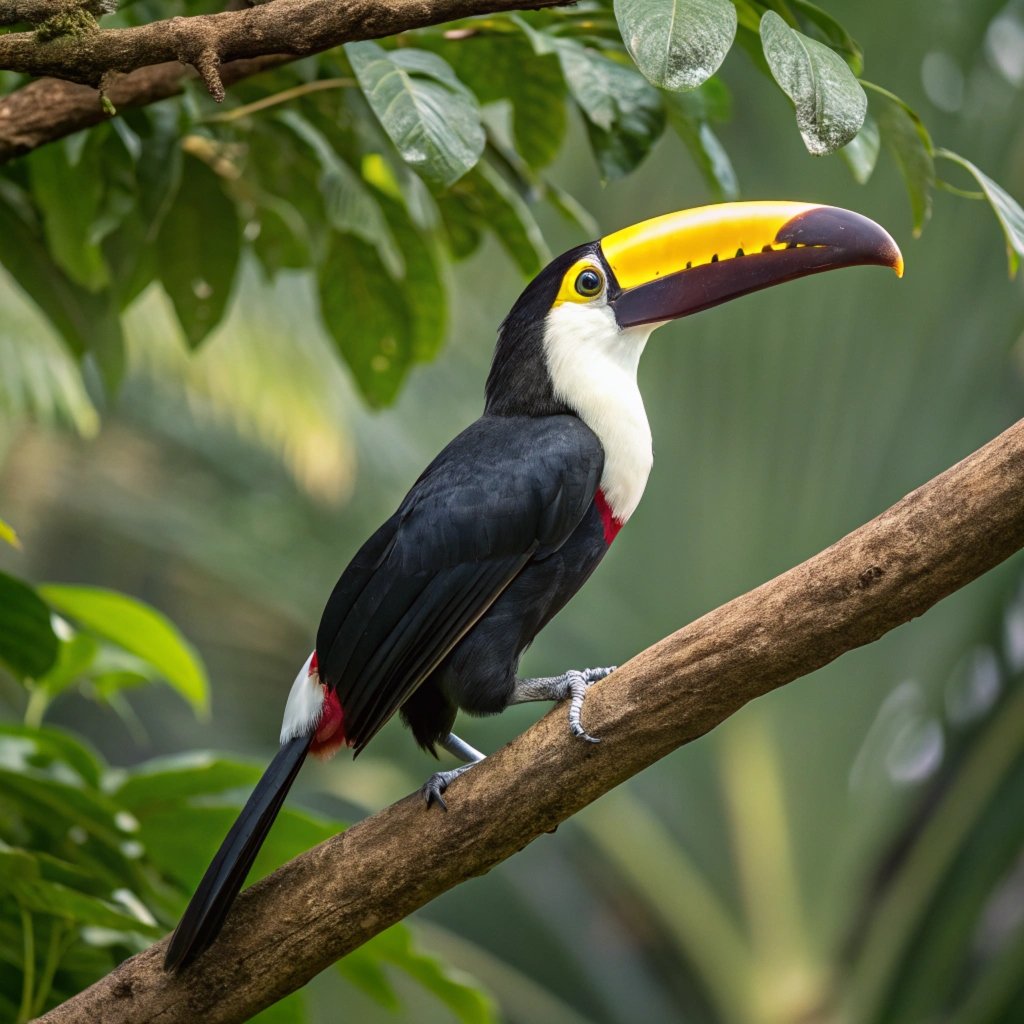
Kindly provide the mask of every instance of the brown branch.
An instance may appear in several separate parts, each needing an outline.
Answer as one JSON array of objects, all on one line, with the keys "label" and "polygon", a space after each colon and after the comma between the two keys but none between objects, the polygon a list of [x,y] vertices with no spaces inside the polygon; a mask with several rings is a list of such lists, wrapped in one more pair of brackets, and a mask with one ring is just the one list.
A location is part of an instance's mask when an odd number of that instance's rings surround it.
[{"label": "brown branch", "polygon": [[[0,165],[34,149],[109,119],[101,105],[98,91],[90,87],[44,77],[0,99]],[[146,106],[181,93],[185,79],[196,73],[178,61],[144,68],[123,76],[115,75],[104,92],[117,110]],[[220,78],[225,86],[291,61],[291,55],[269,54],[263,57],[234,61],[220,67]]]},{"label": "brown branch", "polygon": [[[0,164],[107,119],[96,88],[100,86],[115,109],[145,106],[179,93],[190,70],[186,64],[210,67],[209,53],[219,60],[220,81],[226,86],[271,67],[354,40],[375,38],[456,19],[514,9],[532,9],[556,5],[561,0],[347,0],[343,3],[320,0],[275,0],[260,6],[211,15],[172,19],[137,28],[96,31],[85,36],[65,37],[43,42],[33,32],[0,35],[0,68],[53,77],[30,83],[0,100]],[[215,98],[223,95],[212,76],[203,77]],[[31,0],[44,5],[51,0]]]},{"label": "brown branch", "polygon": [[282,52],[297,57],[312,55],[356,39],[374,39],[425,26],[481,14],[551,5],[551,0],[347,0],[343,2],[320,0],[276,0],[256,6],[213,14],[172,18],[137,27],[102,30],[41,41],[35,32],[18,32],[0,36],[0,68],[36,76],[50,76],[95,86],[111,71],[127,73],[139,68],[175,60],[191,64],[208,51],[224,62]]},{"label": "brown branch", "polygon": [[0,25],[8,25],[24,22],[35,25],[43,23],[56,16],[84,12],[97,17],[116,11],[116,0],[0,0]]},{"label": "brown branch", "polygon": [[448,814],[429,810],[413,795],[295,859],[241,895],[218,942],[183,977],[166,976],[161,967],[165,940],[125,962],[109,975],[41,1019],[49,1024],[242,1021],[304,984],[337,959],[455,885],[489,870],[618,784],[685,743],[703,735],[750,700],[814,670],[920,614],[1024,546],[1024,423],[1023,419],[999,437],[814,558],[703,617],[644,652],[590,692],[584,712],[588,729],[604,740],[599,746],[583,745],[569,736],[563,706],[451,786]]}]

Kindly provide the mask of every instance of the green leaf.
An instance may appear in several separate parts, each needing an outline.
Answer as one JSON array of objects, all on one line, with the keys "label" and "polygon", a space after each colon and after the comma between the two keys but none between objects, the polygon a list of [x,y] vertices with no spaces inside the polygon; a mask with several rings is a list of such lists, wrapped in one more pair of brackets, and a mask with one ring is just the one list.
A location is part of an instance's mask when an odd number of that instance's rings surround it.
[{"label": "green leaf", "polygon": [[660,94],[640,75],[633,70],[569,39],[557,39],[557,46],[563,72],[571,93],[586,117],[589,137],[605,182],[616,179],[636,168],[665,129],[665,113]]},{"label": "green leaf", "polygon": [[318,272],[320,307],[327,330],[367,401],[378,408],[393,401],[411,365],[413,356],[409,312],[401,287],[386,270],[376,250],[363,240],[349,235],[335,234]]},{"label": "green leaf", "polygon": [[47,673],[38,680],[40,686],[53,698],[83,678],[93,664],[99,649],[99,643],[95,638],[83,633],[76,632],[69,638],[60,640],[57,660]]},{"label": "green leaf", "polygon": [[[451,1010],[461,1024],[496,1024],[499,1019],[494,1001],[466,975],[445,965],[441,961],[417,948],[411,931],[406,925],[396,925],[377,935],[357,951],[362,954],[361,977],[357,980],[353,971],[345,966],[352,955],[339,963],[339,970],[356,983],[373,981],[379,1001],[388,1006],[387,998],[380,998],[383,993],[379,973],[376,978],[366,971],[366,958],[373,958],[393,965],[404,972]],[[357,972],[361,968],[357,960]]]},{"label": "green leaf", "polygon": [[863,69],[863,51],[859,44],[833,16],[808,0],[792,0],[794,7],[802,15],[805,22],[813,26],[822,35],[822,40],[844,57],[855,75],[860,75]]},{"label": "green leaf", "polygon": [[[98,754],[80,740],[57,728],[46,726],[33,727],[15,723],[2,723],[0,727],[0,745],[5,755],[13,757],[16,764],[44,767],[59,764],[61,776],[67,776],[67,768],[79,776],[90,788],[99,789],[103,767]],[[15,747],[21,752],[15,754]]]},{"label": "green leaf", "polygon": [[867,99],[861,86],[845,61],[830,48],[790,28],[783,19],[770,10],[762,17],[760,28],[763,51],[775,80],[794,104],[798,126],[807,149],[813,155],[823,155],[836,151],[854,138],[862,126],[867,108]]},{"label": "green leaf", "polygon": [[311,239],[299,212],[290,203],[269,195],[262,195],[254,218],[260,229],[253,243],[253,249],[260,264],[269,277],[273,277],[282,269],[303,269],[309,266],[311,259]]},{"label": "green leaf", "polygon": [[20,549],[21,545],[16,532],[7,522],[0,518],[0,541],[4,542],[17,549]]},{"label": "green leaf", "polygon": [[0,179],[0,263],[50,320],[73,354],[79,357],[89,351],[94,351],[108,389],[115,390],[123,371],[124,341],[117,309],[109,292],[93,293],[72,281],[55,263],[44,244],[42,233],[21,193],[7,182]]},{"label": "green leaf", "polygon": [[728,154],[706,120],[693,118],[688,104],[678,102],[696,93],[670,94],[665,97],[669,123],[686,146],[712,195],[718,201],[732,201],[738,198],[740,190],[736,174]]},{"label": "green leaf", "polygon": [[[206,802],[161,803],[154,807],[141,808],[138,815],[141,826],[138,835],[153,863],[181,885],[184,896],[198,883],[227,832],[238,817],[239,805],[213,806]],[[312,848],[340,831],[341,825],[326,822],[309,815],[285,808],[279,816],[260,851],[250,877],[253,881],[271,872],[296,855]]]},{"label": "green leaf", "polygon": [[301,1024],[309,1020],[307,1002],[304,992],[300,990],[292,993],[249,1019],[250,1024]]},{"label": "green leaf", "polygon": [[470,210],[477,222],[468,224],[470,231],[477,232],[477,225],[488,227],[494,231],[499,241],[526,276],[533,276],[550,257],[542,235],[527,205],[500,173],[484,160],[451,190],[450,196],[441,197],[438,204],[449,231],[467,226],[465,212]]},{"label": "green leaf", "polygon": [[734,41],[737,27],[736,9],[730,0],[614,0],[614,11],[625,45],[642,73],[654,85],[671,90],[693,89],[704,82],[718,70]]},{"label": "green leaf", "polygon": [[165,217],[158,234],[156,245],[161,281],[174,306],[189,346],[195,349],[219,323],[226,310],[238,262],[240,246],[240,227],[235,205],[224,193],[219,177],[203,162],[194,156],[184,160],[179,196],[173,208]]},{"label": "green leaf", "polygon": [[89,238],[98,215],[103,193],[103,178],[96,158],[97,146],[87,144],[83,149],[83,159],[76,163],[72,162],[68,142],[59,142],[35,150],[28,159],[32,190],[43,217],[43,224],[50,253],[55,261],[74,281],[93,293],[109,283],[109,274],[98,241]]},{"label": "green leaf", "polygon": [[880,133],[878,124],[871,116],[867,116],[861,129],[855,137],[838,152],[847,164],[855,180],[862,185],[867,183],[875,168],[880,149]]},{"label": "green leaf", "polygon": [[458,45],[450,48],[450,59],[457,75],[475,94],[482,104],[509,101],[512,111],[512,136],[516,149],[529,166],[536,168],[547,166],[556,156],[565,135],[566,123],[565,86],[557,58],[552,54],[537,55],[524,35],[518,34],[486,35],[481,34],[460,41]]},{"label": "green leaf", "polygon": [[402,203],[382,195],[379,200],[394,238],[404,258],[404,296],[408,306],[411,335],[411,358],[415,361],[425,361],[435,357],[443,345],[447,323],[447,295],[441,276],[432,242],[416,228]]},{"label": "green leaf", "polygon": [[982,189],[1002,228],[1006,239],[1007,255],[1011,277],[1015,276],[1022,256],[1024,256],[1024,210],[1016,200],[992,179],[985,174],[975,165],[958,154],[940,147],[934,155],[958,164],[972,174]]},{"label": "green leaf", "polygon": [[114,644],[135,655],[156,669],[173,688],[200,713],[207,712],[209,696],[206,674],[196,654],[174,625],[163,615],[148,605],[120,593],[100,588],[59,584],[49,584],[40,588],[40,592],[53,607],[91,633]]},{"label": "green leaf", "polygon": [[187,754],[152,760],[129,770],[124,780],[112,792],[112,797],[141,819],[162,804],[191,800],[196,798],[224,793],[231,790],[254,786],[261,774],[261,768],[255,764],[223,759],[206,752],[193,752]]},{"label": "green leaf", "polygon": [[400,247],[396,245],[378,202],[362,178],[341,158],[321,132],[295,111],[287,111],[279,115],[279,120],[286,125],[314,151],[320,164],[319,187],[328,221],[335,230],[347,234],[352,234],[375,246],[391,276],[400,276],[402,269],[402,255]]},{"label": "green leaf", "polygon": [[486,141],[476,98],[458,79],[445,61],[436,55],[422,50],[406,49],[388,52],[372,41],[345,44],[345,51],[371,108],[405,160],[424,177],[441,186],[450,186],[471,169],[480,158]]},{"label": "green leaf", "polygon": [[934,146],[927,130],[916,113],[900,99],[888,91],[869,83],[864,83],[877,95],[879,104],[878,121],[882,139],[898,164],[906,185],[911,205],[915,237],[919,235],[932,214],[932,194],[935,182]]},{"label": "green leaf", "polygon": [[0,573],[0,658],[19,679],[40,677],[46,673],[55,662],[58,651],[58,640],[52,629],[50,610],[37,593],[26,584],[4,573]]},{"label": "green leaf", "polygon": [[163,929],[118,908],[112,904],[97,897],[80,892],[58,883],[39,880],[12,880],[0,882],[9,897],[32,913],[42,913],[70,920],[76,923],[120,930],[133,931],[154,937],[161,936]]}]

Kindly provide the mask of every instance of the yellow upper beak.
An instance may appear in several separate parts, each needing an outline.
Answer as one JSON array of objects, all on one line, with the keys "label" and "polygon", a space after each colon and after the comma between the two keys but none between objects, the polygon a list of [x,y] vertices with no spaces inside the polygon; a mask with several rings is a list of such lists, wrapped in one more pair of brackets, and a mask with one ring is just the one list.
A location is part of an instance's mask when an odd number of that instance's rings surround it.
[{"label": "yellow upper beak", "polygon": [[840,208],[789,202],[746,202],[702,207],[661,216],[604,236],[599,247],[620,291],[614,301],[620,326],[675,318],[773,284],[838,267],[868,264],[889,266],[901,277],[904,265],[899,248],[887,232],[868,218]]}]

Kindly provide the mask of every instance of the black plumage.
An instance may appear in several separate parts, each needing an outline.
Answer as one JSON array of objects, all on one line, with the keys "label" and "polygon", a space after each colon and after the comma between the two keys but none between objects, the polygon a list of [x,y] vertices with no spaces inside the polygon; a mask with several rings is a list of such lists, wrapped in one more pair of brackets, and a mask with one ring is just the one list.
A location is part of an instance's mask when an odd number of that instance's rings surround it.
[{"label": "black plumage", "polygon": [[[603,534],[587,519],[600,479],[604,453],[595,435],[576,416],[514,417],[484,415],[450,443],[421,476],[394,515],[354,558],[329,598],[316,639],[321,681],[336,692],[343,710],[345,737],[359,752],[390,716],[409,701],[404,714],[419,742],[427,747],[447,736],[458,708],[480,713],[498,711],[507,704],[520,654],[544,622],[567,600],[604,553]],[[496,623],[509,620],[512,596],[518,604],[528,595],[528,615],[514,614],[511,629],[488,624],[493,609]],[[422,684],[427,684],[430,699],[409,700]],[[568,542],[571,550],[555,558]],[[444,711],[428,705],[440,701]]]}]

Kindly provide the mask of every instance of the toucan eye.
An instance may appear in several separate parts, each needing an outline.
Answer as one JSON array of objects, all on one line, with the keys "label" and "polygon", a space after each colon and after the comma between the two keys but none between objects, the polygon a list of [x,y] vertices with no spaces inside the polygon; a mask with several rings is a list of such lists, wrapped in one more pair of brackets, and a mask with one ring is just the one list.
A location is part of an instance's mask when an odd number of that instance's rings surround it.
[{"label": "toucan eye", "polygon": [[587,297],[592,297],[598,295],[601,291],[604,285],[603,275],[598,270],[591,268],[587,268],[580,272],[576,279],[575,286],[577,292],[581,295]]}]

